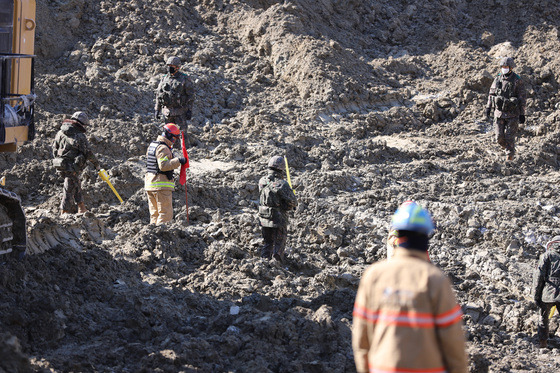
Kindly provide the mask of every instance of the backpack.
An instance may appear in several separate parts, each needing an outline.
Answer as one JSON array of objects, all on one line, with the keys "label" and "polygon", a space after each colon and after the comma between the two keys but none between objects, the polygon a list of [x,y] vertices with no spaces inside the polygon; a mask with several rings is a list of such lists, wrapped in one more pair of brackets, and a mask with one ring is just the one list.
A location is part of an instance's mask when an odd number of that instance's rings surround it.
[{"label": "backpack", "polygon": [[269,181],[266,186],[264,186],[260,193],[260,197],[259,216],[265,219],[272,220],[274,219],[275,212],[280,206],[280,199],[278,195],[278,191],[281,186],[281,183],[277,183],[273,181]]}]

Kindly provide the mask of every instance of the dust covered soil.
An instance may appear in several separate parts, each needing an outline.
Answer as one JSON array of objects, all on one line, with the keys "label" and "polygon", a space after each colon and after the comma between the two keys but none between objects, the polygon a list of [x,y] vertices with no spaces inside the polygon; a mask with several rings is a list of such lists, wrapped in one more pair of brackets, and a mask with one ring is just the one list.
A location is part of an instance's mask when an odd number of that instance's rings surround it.
[{"label": "dust covered soil", "polygon": [[[415,199],[430,210],[439,226],[430,246],[430,259],[450,276],[463,309],[471,371],[549,372],[560,369],[560,337],[551,336],[549,349],[536,348],[537,309],[531,302],[531,274],[546,241],[560,232],[559,105],[558,87],[560,6],[553,0],[525,4],[490,0],[448,1],[221,0],[189,1],[45,0],[37,7],[37,137],[13,154],[0,154],[1,176],[7,177],[7,188],[21,195],[28,219],[29,249],[24,260],[0,259],[0,372],[354,372],[351,344],[352,305],[359,280],[366,266],[385,258],[385,238],[392,213],[403,200]],[[163,227],[150,225],[143,184],[146,148],[158,133],[153,118],[154,89],[165,70],[164,59],[177,54],[197,87],[197,99],[189,131],[188,220],[183,186],[174,192],[175,222]],[[90,213],[62,218],[57,214],[62,181],[51,168],[51,142],[63,119],[76,110],[84,110],[93,118],[88,138],[125,202],[121,205],[91,167],[83,173],[82,183]],[[286,263],[262,261],[259,256],[261,237],[256,214],[258,199],[257,183],[270,156],[286,154],[299,204],[291,220]],[[527,122],[521,131],[515,160],[508,162],[495,142],[490,124],[481,121],[498,56],[513,55],[528,92]],[[558,330],[558,316],[553,317],[551,332]]]}]

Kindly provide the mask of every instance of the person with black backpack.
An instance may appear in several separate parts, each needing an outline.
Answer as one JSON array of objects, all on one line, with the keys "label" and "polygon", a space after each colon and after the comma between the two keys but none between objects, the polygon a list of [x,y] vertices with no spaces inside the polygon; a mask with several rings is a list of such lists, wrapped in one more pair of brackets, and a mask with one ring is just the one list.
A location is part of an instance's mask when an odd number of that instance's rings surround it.
[{"label": "person with black backpack", "polygon": [[269,259],[274,258],[281,262],[284,260],[284,251],[287,239],[287,228],[289,220],[288,212],[297,206],[297,199],[292,189],[289,184],[284,178],[286,167],[284,157],[278,156],[274,156],[269,160],[268,165],[269,170],[267,175],[261,178],[259,182],[260,199],[259,216],[264,241],[264,245],[261,251],[261,257]]}]

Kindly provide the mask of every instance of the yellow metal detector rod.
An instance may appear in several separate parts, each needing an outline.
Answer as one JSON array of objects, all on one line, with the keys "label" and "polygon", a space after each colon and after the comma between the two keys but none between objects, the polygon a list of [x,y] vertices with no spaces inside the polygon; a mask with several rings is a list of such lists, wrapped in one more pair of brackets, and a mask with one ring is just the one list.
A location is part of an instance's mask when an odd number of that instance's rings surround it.
[{"label": "yellow metal detector rod", "polygon": [[122,199],[109,180],[109,177],[106,171],[107,170],[101,169],[98,173],[102,180],[106,182],[112,190],[121,203],[123,203],[123,201]]},{"label": "yellow metal detector rod", "polygon": [[550,313],[549,314],[549,318],[550,320],[553,316],[556,310],[556,306],[554,305],[551,309]]},{"label": "yellow metal detector rod", "polygon": [[285,155],[284,160],[285,158],[286,174],[288,183],[294,194],[295,196],[295,191],[292,186],[290,174],[287,157]]}]

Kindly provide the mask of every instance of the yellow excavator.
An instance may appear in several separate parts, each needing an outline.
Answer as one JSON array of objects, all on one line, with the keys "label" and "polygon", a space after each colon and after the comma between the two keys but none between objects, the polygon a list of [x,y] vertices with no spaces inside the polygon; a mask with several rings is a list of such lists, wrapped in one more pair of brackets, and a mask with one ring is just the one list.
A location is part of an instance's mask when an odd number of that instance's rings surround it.
[{"label": "yellow excavator", "polygon": [[[34,119],[34,103],[36,97],[34,93],[34,64],[35,22],[36,4],[35,0],[0,0],[0,152],[15,152],[18,146],[29,140],[33,139],[35,134]],[[0,181],[0,255],[11,253],[19,258],[25,254],[27,240],[25,215],[18,195],[1,187],[4,183]]]}]

